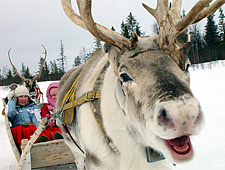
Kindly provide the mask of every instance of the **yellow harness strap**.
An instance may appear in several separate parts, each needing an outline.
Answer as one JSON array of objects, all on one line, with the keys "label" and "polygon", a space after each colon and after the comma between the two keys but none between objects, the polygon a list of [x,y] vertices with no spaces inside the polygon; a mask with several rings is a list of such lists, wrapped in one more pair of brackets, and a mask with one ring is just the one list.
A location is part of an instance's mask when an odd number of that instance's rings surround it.
[{"label": "yellow harness strap", "polygon": [[[62,102],[61,107],[65,107],[64,106],[70,98],[72,99],[74,99],[74,95],[76,90],[77,81],[80,75],[81,74],[79,74],[72,85],[70,89],[64,97],[64,98]],[[71,97],[72,95],[72,98]]]},{"label": "yellow harness strap", "polygon": [[[74,101],[75,95],[76,87],[78,83],[78,81],[80,74],[79,74],[72,85],[70,89],[64,97],[63,102],[62,100],[61,108],[65,108],[64,107],[68,101],[70,103],[69,101]],[[74,109],[71,109],[71,113],[67,112],[63,112],[63,122],[66,124],[71,124],[73,120],[74,114]]]}]

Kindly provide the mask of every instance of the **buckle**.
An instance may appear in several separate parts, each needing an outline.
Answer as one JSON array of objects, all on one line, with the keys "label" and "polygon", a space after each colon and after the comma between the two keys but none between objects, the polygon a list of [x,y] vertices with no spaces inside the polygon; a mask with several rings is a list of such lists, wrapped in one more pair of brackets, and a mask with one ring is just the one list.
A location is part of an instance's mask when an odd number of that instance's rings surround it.
[{"label": "buckle", "polygon": [[[96,91],[93,91],[93,95],[92,98],[89,99],[88,96],[89,92],[86,93],[85,101],[86,100],[87,101],[91,101],[95,99],[95,95]],[[90,90],[90,92],[91,92],[91,91]]]}]

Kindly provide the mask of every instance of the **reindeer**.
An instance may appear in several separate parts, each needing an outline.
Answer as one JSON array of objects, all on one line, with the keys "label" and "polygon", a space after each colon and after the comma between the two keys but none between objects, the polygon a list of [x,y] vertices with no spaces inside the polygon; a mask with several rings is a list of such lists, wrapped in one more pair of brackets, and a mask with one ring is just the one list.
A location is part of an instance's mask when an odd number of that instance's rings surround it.
[{"label": "reindeer", "polygon": [[43,101],[43,94],[40,89],[38,85],[37,84],[37,79],[39,79],[47,56],[47,51],[45,47],[43,45],[43,47],[45,51],[44,53],[45,55],[43,62],[39,71],[38,74],[33,77],[25,78],[25,77],[20,75],[20,74],[17,70],[15,66],[13,64],[10,57],[10,53],[11,49],[9,49],[8,54],[9,59],[10,63],[18,76],[23,80],[21,82],[20,85],[23,85],[27,87],[30,93],[30,96],[33,101],[37,104],[40,104],[40,99],[42,95],[42,103]]},{"label": "reindeer", "polygon": [[[78,170],[88,169],[93,170],[144,170],[149,169],[160,170],[173,169],[173,164],[187,161],[192,159],[194,154],[194,149],[191,143],[192,136],[199,134],[205,122],[204,115],[199,102],[194,96],[190,88],[190,81],[188,68],[190,64],[187,56],[191,43],[182,41],[181,36],[185,37],[189,42],[188,26],[198,22],[217,10],[225,1],[219,0],[210,5],[208,4],[213,0],[199,0],[185,17],[181,18],[180,14],[181,6],[181,0],[173,0],[171,9],[168,8],[168,0],[157,0],[157,6],[155,10],[144,4],[142,5],[149,13],[155,17],[159,26],[159,31],[158,35],[139,37],[133,32],[131,40],[123,37],[123,36],[94,22],[91,12],[91,0],[77,0],[80,16],[73,11],[70,0],[61,0],[65,14],[77,25],[87,30],[96,38],[105,42],[104,46],[93,53],[85,64],[73,68],[64,75],[60,80],[57,103],[57,108],[60,112],[57,118],[69,116],[72,112],[71,108],[76,107],[76,114],[71,122],[66,121],[66,119],[57,119],[57,123],[63,131],[62,121],[66,124],[70,134],[63,134],[65,141],[73,152]],[[75,100],[64,105],[62,103],[66,94],[78,76],[80,77],[76,81],[76,87]]]}]

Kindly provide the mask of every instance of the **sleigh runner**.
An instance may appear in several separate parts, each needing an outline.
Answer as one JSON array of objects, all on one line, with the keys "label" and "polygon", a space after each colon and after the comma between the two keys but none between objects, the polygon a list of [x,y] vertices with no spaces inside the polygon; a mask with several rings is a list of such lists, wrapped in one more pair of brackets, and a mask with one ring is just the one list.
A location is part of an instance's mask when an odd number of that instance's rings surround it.
[{"label": "sleigh runner", "polygon": [[[32,145],[28,153],[26,153],[26,160],[21,162],[22,157],[14,141],[13,136],[11,130],[11,125],[9,120],[3,109],[2,113],[4,117],[6,129],[10,144],[18,164],[22,162],[23,162],[24,165],[23,169],[53,169],[70,169],[68,168],[76,169],[76,167],[74,163],[74,157],[71,151],[68,146],[64,143],[64,139],[54,140],[46,142],[36,143]],[[22,139],[22,143],[25,147],[27,143],[27,139]],[[3,103],[4,107],[6,106],[5,99],[3,99]]]}]

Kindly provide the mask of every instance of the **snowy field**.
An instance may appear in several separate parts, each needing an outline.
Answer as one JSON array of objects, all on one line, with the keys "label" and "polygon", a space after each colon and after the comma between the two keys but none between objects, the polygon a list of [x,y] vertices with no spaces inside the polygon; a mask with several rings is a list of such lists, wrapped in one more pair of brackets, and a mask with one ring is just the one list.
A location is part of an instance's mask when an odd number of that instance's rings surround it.
[{"label": "snowy field", "polygon": [[[191,88],[196,97],[200,102],[206,117],[206,123],[204,128],[200,135],[192,137],[192,143],[194,147],[195,152],[195,156],[193,160],[184,164],[177,165],[173,170],[224,170],[225,168],[225,66],[221,63],[211,69],[199,69],[194,71],[190,68],[191,80]],[[16,161],[12,152],[11,147],[9,143],[5,129],[3,116],[0,116],[0,170],[15,170],[17,166]],[[50,82],[42,82],[38,84],[45,96],[45,92]],[[6,87],[0,87],[0,96],[1,98],[6,96],[9,89]],[[2,101],[0,101],[0,110],[4,109],[2,106]],[[46,103],[46,97],[45,100]]]}]

